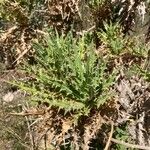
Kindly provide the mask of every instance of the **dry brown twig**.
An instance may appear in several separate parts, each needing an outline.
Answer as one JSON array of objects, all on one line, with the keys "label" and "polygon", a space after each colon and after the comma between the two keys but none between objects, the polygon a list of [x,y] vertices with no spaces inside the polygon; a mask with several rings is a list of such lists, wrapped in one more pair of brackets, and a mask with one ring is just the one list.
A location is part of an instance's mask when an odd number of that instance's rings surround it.
[{"label": "dry brown twig", "polygon": [[14,113],[9,113],[9,115],[20,116],[27,116],[40,115],[44,115],[46,113],[43,111],[38,111],[36,112],[28,112]]},{"label": "dry brown twig", "polygon": [[[33,131],[30,125],[31,124],[31,120],[30,116],[25,116],[26,121],[27,123],[28,131],[30,139],[31,146],[31,150],[34,150],[35,146],[34,136],[33,135]],[[26,108],[24,105],[23,110],[26,110]],[[29,108],[28,104],[27,105]]]},{"label": "dry brown twig", "polygon": [[34,31],[38,34],[40,34],[46,36],[50,35],[48,33],[38,29]]},{"label": "dry brown twig", "polygon": [[24,54],[25,56],[31,48],[31,45],[26,43],[28,42],[25,41],[25,29],[23,29],[20,39],[21,41],[20,48],[18,48],[18,52],[17,52],[19,55],[16,59],[12,64],[16,64],[15,63],[19,64],[19,60],[23,58]]},{"label": "dry brown twig", "polygon": [[111,120],[111,131],[109,137],[109,138],[105,147],[104,150],[108,150],[110,145],[113,134],[114,128],[114,124]]},{"label": "dry brown twig", "polygon": [[36,112],[38,113],[26,113],[22,112],[24,113],[9,113],[9,115],[20,116],[25,116],[38,115],[43,115],[43,113],[38,112],[40,113]]},{"label": "dry brown twig", "polygon": [[81,32],[77,32],[77,35],[81,35],[81,36],[95,29],[97,27],[95,25],[86,30],[84,30]]},{"label": "dry brown twig", "polygon": [[111,137],[111,141],[118,144],[125,145],[123,146],[135,149],[150,150],[150,147],[146,146],[137,145],[133,144],[125,143],[127,142],[122,141],[112,138]]},{"label": "dry brown twig", "polygon": [[14,26],[9,29],[8,30],[8,31],[3,34],[0,39],[0,42],[4,42],[8,37],[9,39],[9,35],[10,37],[11,35],[18,27],[16,25]]}]

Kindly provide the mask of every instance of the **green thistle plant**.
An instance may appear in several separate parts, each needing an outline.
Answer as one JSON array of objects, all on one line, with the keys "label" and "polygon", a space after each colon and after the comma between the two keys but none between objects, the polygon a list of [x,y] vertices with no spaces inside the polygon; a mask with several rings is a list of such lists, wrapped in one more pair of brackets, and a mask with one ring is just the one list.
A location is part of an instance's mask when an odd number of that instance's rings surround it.
[{"label": "green thistle plant", "polygon": [[117,55],[124,51],[126,43],[126,39],[123,36],[123,34],[119,25],[119,23],[116,23],[114,24],[110,22],[108,25],[108,23],[104,23],[104,30],[101,30],[101,32],[98,32],[98,35],[100,39],[103,43],[103,44],[107,46],[107,47],[110,51],[112,54]]},{"label": "green thistle plant", "polygon": [[94,51],[94,46],[92,42],[88,43],[87,44],[86,35],[78,39],[73,38],[72,34],[68,34],[66,37],[60,36],[56,33],[57,34],[53,34],[46,38],[42,44],[37,43],[33,44],[36,51],[36,60],[37,64],[33,65],[29,65],[25,66],[25,71],[33,76],[35,80],[28,82],[22,82],[19,86],[24,90],[32,94],[32,100],[48,102],[50,106],[53,106],[66,111],[64,112],[73,111],[79,113],[77,114],[87,115],[91,109],[97,109],[106,102],[110,98],[112,93],[109,90],[109,88],[113,83],[115,77],[114,73],[109,75],[106,70],[107,69],[105,61],[98,57]]}]

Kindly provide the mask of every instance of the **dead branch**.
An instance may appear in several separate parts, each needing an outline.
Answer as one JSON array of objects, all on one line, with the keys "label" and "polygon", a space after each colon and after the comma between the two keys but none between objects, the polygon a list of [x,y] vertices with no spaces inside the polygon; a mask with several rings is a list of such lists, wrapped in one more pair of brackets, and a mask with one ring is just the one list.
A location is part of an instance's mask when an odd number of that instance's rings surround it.
[{"label": "dead branch", "polygon": [[[26,121],[27,123],[28,131],[30,139],[31,145],[31,150],[34,150],[35,144],[33,133],[33,131],[30,125],[31,123],[31,118],[30,117],[32,116],[25,116]],[[24,105],[23,110],[26,110],[25,106]],[[28,107],[28,104],[27,105]]]},{"label": "dead branch", "polygon": [[130,144],[123,141],[117,140],[118,139],[111,138],[111,141],[118,144],[123,145],[126,147],[127,147],[135,149],[149,150],[150,150],[150,147],[146,146],[137,145],[133,144]]},{"label": "dead branch", "polygon": [[14,113],[9,113],[9,115],[20,116],[29,116],[32,115],[30,116],[35,115],[44,115],[46,113],[43,111],[39,112],[28,112]]},{"label": "dead branch", "polygon": [[7,38],[10,38],[8,37],[12,35],[11,34],[19,27],[15,25],[16,26],[14,26],[9,29],[8,30],[8,31],[1,36],[0,41],[0,42],[4,42]]},{"label": "dead branch", "polygon": [[109,137],[109,138],[106,145],[104,150],[108,150],[110,145],[113,134],[114,128],[114,124],[111,120],[111,131]]}]

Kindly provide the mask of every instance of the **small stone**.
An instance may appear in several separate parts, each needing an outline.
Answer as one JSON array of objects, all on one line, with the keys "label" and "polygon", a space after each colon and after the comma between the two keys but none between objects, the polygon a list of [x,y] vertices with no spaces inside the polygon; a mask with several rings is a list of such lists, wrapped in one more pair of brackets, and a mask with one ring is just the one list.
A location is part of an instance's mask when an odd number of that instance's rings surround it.
[{"label": "small stone", "polygon": [[9,103],[7,102],[12,102],[14,98],[14,94],[12,92],[8,92],[7,94],[3,96],[3,101]]}]

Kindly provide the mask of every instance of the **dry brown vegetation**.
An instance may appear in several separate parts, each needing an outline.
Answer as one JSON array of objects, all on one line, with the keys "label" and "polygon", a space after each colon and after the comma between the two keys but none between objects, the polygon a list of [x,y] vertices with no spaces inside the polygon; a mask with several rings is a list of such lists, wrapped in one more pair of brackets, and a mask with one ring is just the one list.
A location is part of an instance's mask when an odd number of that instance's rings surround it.
[{"label": "dry brown vegetation", "polygon": [[[150,28],[148,14],[149,16],[149,2],[140,0],[136,1],[128,0],[65,0],[43,0],[39,2],[27,0],[17,0],[13,1],[7,0],[0,5],[1,10],[0,17],[0,96],[0,149],[20,150],[24,149],[39,150],[72,149],[77,150],[81,149],[85,150],[100,149],[108,150],[141,149],[150,149],[150,83],[150,66],[149,33]],[[60,41],[64,51],[69,48],[73,50],[79,48],[84,49],[83,56],[78,67],[85,63],[89,59],[95,59],[93,63],[93,69],[100,62],[99,68],[104,71],[101,76],[102,80],[101,95],[109,96],[101,99],[102,102],[98,104],[96,98],[100,95],[93,91],[88,91],[81,86],[81,79],[75,71],[76,76],[71,75],[64,68],[70,64],[68,58],[61,69],[61,73],[63,77],[64,69],[66,72],[66,77],[60,80],[60,84],[67,83],[66,87],[61,90],[62,86],[50,84],[49,81],[53,80],[52,75],[58,75],[57,70],[50,70],[50,75],[47,69],[52,69],[50,62],[52,58],[47,58],[44,51],[48,47],[56,51]],[[70,82],[79,89],[67,94],[68,86]],[[97,81],[97,72],[92,75],[88,78]],[[103,88],[106,83],[102,81],[108,79],[110,75],[110,79],[107,83],[111,85],[106,86],[106,92]],[[69,59],[74,61],[74,52],[69,53]],[[82,69],[78,69],[80,74],[86,78],[85,73]],[[91,54],[87,48],[91,46],[95,55]],[[89,94],[91,100],[81,100]],[[55,102],[51,101],[53,93],[57,99]],[[90,84],[96,85],[94,91],[99,87],[96,82]],[[72,41],[68,35],[71,32]],[[52,45],[49,41],[47,40],[52,40]],[[33,103],[32,99],[37,99]],[[61,51],[66,57],[65,52]],[[92,57],[87,56],[90,53]],[[44,65],[39,63],[43,61]],[[85,35],[85,43],[83,40]],[[91,43],[94,45],[92,48]],[[76,78],[79,80],[77,83]],[[66,62],[68,63],[65,67]],[[59,58],[58,63],[59,67]]]}]

